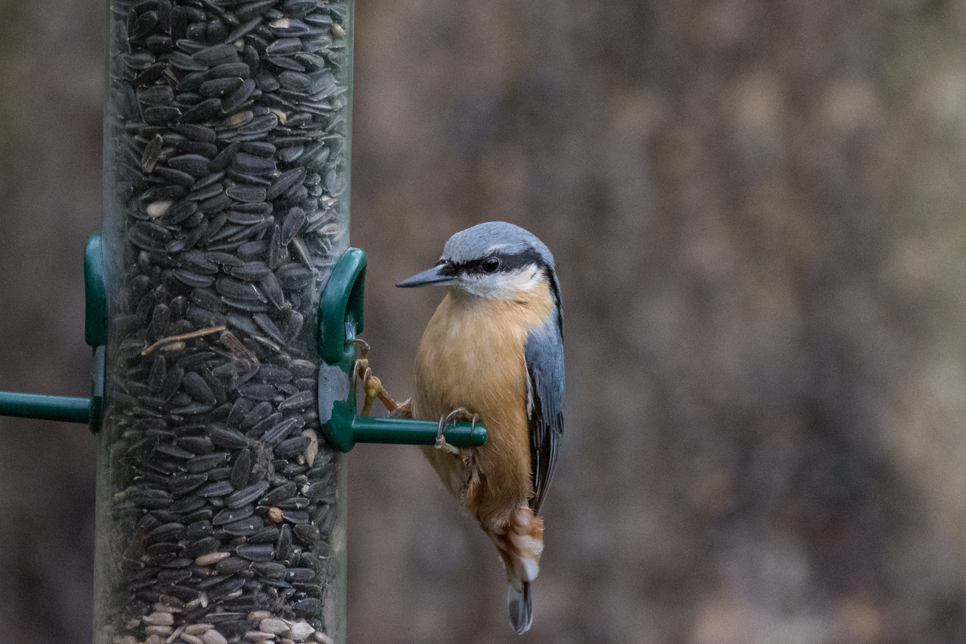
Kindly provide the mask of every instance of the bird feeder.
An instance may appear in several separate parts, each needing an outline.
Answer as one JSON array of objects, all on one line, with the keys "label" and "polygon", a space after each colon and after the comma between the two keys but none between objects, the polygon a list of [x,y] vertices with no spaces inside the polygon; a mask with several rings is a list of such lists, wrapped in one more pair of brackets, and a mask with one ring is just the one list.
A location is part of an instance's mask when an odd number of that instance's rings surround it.
[{"label": "bird feeder", "polygon": [[[366,253],[348,248],[352,35],[352,0],[112,0],[109,4],[107,89],[104,129],[105,214],[103,232],[89,239],[85,260],[86,308],[85,339],[93,348],[91,396],[75,398],[0,392],[0,415],[88,423],[98,442],[94,639],[97,644],[224,644],[231,642],[345,641],[346,452],[359,442],[434,444],[436,422],[361,418],[356,413],[353,340],[362,329]],[[448,443],[476,447],[486,441],[485,427],[460,423],[445,433]]]}]

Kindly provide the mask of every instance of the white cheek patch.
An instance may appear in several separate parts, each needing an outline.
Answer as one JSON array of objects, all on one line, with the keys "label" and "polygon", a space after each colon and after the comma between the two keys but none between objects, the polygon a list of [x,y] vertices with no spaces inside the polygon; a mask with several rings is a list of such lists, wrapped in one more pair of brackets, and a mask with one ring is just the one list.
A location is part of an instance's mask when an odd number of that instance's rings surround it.
[{"label": "white cheek patch", "polygon": [[519,293],[532,291],[541,281],[542,275],[537,265],[530,265],[521,269],[507,273],[481,274],[467,275],[460,278],[460,285],[469,292],[484,297],[498,299],[511,299]]}]

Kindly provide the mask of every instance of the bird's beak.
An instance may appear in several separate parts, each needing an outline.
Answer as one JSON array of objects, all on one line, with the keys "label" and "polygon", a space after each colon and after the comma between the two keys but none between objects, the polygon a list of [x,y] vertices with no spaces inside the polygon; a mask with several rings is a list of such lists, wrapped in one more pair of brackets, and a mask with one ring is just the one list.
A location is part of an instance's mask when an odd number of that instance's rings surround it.
[{"label": "bird's beak", "polygon": [[456,283],[456,278],[443,273],[446,267],[445,265],[439,265],[419,273],[396,284],[396,286],[405,288],[429,285],[444,285]]}]

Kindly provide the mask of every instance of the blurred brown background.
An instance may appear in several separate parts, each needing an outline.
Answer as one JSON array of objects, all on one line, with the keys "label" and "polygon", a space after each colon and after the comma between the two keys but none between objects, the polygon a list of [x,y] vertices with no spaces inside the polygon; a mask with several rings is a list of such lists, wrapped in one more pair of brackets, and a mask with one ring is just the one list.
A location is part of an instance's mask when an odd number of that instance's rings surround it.
[{"label": "blurred brown background", "polygon": [[[966,643],[966,136],[966,1],[938,0],[474,0],[361,0],[357,1],[352,243],[369,252],[366,334],[377,371],[398,396],[409,396],[411,362],[419,335],[442,292],[394,290],[394,282],[434,263],[449,234],[483,220],[506,219],[536,232],[555,252],[564,294],[568,377],[566,444],[545,511],[548,544],[535,590],[535,624],[521,643]],[[0,1],[0,389],[84,395],[90,354],[83,341],[82,253],[86,237],[100,227],[104,3],[75,0]],[[350,454],[349,637],[355,643],[516,642],[507,622],[503,574],[491,544],[457,509],[414,448],[360,446]],[[90,642],[95,445],[84,427],[0,418],[0,643]]]}]

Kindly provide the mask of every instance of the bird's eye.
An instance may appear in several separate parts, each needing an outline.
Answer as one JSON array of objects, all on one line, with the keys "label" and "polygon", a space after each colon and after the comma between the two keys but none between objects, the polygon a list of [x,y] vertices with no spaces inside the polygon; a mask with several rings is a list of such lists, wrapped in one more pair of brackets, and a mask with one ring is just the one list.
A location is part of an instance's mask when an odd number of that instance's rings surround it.
[{"label": "bird's eye", "polygon": [[492,257],[483,261],[481,265],[482,270],[486,273],[493,273],[499,268],[500,264],[500,259]]}]

